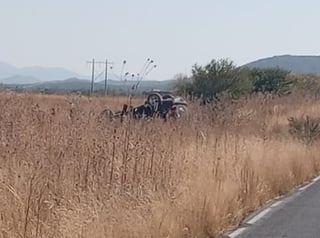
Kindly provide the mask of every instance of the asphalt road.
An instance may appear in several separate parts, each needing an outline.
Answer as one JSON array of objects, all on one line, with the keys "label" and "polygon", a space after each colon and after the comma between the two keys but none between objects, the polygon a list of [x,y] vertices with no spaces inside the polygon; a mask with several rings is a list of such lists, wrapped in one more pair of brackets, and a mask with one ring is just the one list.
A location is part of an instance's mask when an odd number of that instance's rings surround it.
[{"label": "asphalt road", "polygon": [[310,184],[299,189],[281,200],[276,201],[245,220],[239,228],[228,235],[223,237],[238,238],[320,238],[320,181],[319,177]]}]

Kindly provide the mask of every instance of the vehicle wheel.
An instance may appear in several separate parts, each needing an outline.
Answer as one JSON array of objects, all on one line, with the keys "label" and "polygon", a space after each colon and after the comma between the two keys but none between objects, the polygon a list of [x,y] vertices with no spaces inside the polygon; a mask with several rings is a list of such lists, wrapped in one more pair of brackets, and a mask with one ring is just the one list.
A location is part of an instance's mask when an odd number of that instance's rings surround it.
[{"label": "vehicle wheel", "polygon": [[160,94],[156,93],[151,93],[153,94],[148,95],[147,100],[148,104],[149,104],[153,107],[155,112],[157,112],[158,108],[161,104],[162,102],[162,98]]}]

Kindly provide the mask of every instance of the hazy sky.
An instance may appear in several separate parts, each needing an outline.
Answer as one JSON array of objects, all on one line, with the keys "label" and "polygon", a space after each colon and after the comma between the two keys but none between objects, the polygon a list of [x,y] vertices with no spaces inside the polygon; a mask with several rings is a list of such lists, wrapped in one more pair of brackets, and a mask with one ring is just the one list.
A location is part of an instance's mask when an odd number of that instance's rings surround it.
[{"label": "hazy sky", "polygon": [[90,74],[90,66],[85,62],[93,58],[100,60],[107,58],[115,63],[115,73],[120,73],[121,64],[123,60],[127,60],[126,72],[138,73],[148,57],[153,58],[159,67],[151,72],[149,78],[160,80],[172,78],[176,73],[188,73],[194,64],[207,64],[211,59],[228,58],[234,60],[237,65],[242,64],[259,58],[282,54],[315,55],[320,55],[320,32],[318,27],[320,22],[320,0],[181,0],[112,0],[0,0],[0,61],[8,62],[17,66],[31,66],[35,65],[55,67],[64,67],[82,74]]}]

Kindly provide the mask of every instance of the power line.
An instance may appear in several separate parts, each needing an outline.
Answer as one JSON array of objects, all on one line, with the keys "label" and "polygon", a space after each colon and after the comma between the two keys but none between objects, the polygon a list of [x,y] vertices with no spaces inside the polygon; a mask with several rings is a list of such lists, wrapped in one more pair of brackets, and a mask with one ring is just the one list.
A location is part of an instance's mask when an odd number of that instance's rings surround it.
[{"label": "power line", "polygon": [[[113,64],[113,62],[108,62],[108,60],[104,61],[95,61],[93,58],[92,61],[87,61],[87,63],[92,64],[92,77],[91,82],[90,95],[94,94],[93,93],[94,87],[94,83],[95,79],[102,75],[104,72],[105,74],[105,95],[107,95],[107,85],[108,77],[107,75],[108,71],[107,69],[109,64]],[[95,64],[104,64],[105,66],[105,70],[99,74],[99,75],[95,77]]]},{"label": "power line", "polygon": [[[94,81],[104,73],[105,73],[104,84],[104,94],[108,96],[108,66],[114,64],[113,62],[109,62],[107,58],[106,61],[95,61],[95,59],[92,59],[92,61],[87,61],[88,64],[92,64],[92,77],[91,82],[90,95],[92,95],[94,90]],[[149,58],[148,58],[141,70],[136,76],[137,76],[137,83],[133,87],[136,91],[137,89],[144,77],[148,75],[153,69],[157,67],[158,66],[154,64],[154,61]],[[127,62],[125,59],[122,63],[122,65],[120,75],[120,81],[125,81],[123,82],[125,85],[127,78],[126,80],[126,76],[130,73],[128,71],[124,76],[123,74],[125,66]],[[106,68],[100,73],[96,76],[95,75],[95,65],[98,64],[103,64]],[[133,74],[132,77],[132,81],[134,77],[134,75]],[[112,66],[109,68],[112,69]],[[125,76],[125,78],[122,77]]]}]

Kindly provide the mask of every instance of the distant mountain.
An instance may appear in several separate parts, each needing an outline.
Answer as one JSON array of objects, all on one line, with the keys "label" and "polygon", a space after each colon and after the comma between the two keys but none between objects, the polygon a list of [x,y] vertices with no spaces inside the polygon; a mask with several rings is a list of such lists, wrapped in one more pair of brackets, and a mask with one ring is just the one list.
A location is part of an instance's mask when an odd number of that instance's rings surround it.
[{"label": "distant mountain", "polygon": [[35,67],[26,67],[19,69],[19,74],[22,75],[31,75],[36,78],[40,79],[42,81],[46,81],[61,80],[69,78],[76,77],[81,78],[82,76],[76,73],[66,69],[56,67],[54,68],[34,66]]},{"label": "distant mountain", "polygon": [[[0,82],[5,82],[14,83],[15,79],[17,79],[19,84],[25,83],[35,83],[40,81],[44,82],[46,81],[61,80],[74,77],[81,78],[86,78],[86,76],[83,76],[69,70],[63,68],[53,67],[38,67],[40,66],[18,68],[12,65],[6,63],[0,62]],[[27,81],[23,81],[24,78]],[[10,81],[7,80],[10,79]]]},{"label": "distant mountain", "polygon": [[65,92],[74,91],[88,91],[90,88],[90,81],[76,78],[67,78],[69,79],[52,81],[43,82],[27,85],[25,85],[25,88],[35,90],[44,90],[57,91],[55,92],[61,91]]},{"label": "distant mountain", "polygon": [[[91,82],[90,77],[82,76],[69,70],[62,68],[49,68],[34,66],[36,67],[29,67],[19,68],[9,64],[0,62],[0,87],[18,90],[44,91],[49,92],[72,92],[79,91],[88,93],[91,88]],[[131,90],[132,86],[137,84],[137,81],[128,80],[126,81],[120,80],[118,76],[113,74],[109,74],[108,87],[110,92],[121,93],[125,93]],[[155,89],[162,90],[172,90],[174,87],[174,80],[161,81],[147,80],[143,80],[139,85],[137,92],[138,93]],[[94,83],[94,91],[103,91],[105,82],[102,80]]]},{"label": "distant mountain", "polygon": [[320,74],[320,56],[300,56],[286,55],[282,55],[280,56],[275,56],[258,60],[244,65],[241,67],[256,68],[272,68],[277,67],[290,71],[294,73],[298,73],[305,74],[309,73]]},{"label": "distant mountain", "polygon": [[[162,90],[171,90],[174,88],[176,80],[164,80],[160,81],[152,80],[144,80],[139,83],[138,90],[136,91],[140,92],[147,91],[155,89]],[[108,84],[111,90],[122,91],[126,91],[131,89],[133,85],[137,85],[138,81],[134,80],[135,81],[129,80],[127,82],[116,80],[110,80],[109,79]],[[95,84],[95,88],[98,89],[104,89],[104,85],[105,83],[104,81],[100,81]]]},{"label": "distant mountain", "polygon": [[[177,81],[173,80],[164,80],[160,81],[152,80],[143,80],[139,83],[139,87],[146,88],[154,87],[155,88],[169,87],[173,87],[175,82]],[[132,87],[130,86],[135,85],[139,82],[135,80],[122,81],[118,80],[108,80],[108,84],[112,86],[124,86]],[[101,86],[104,86],[105,82],[104,81],[100,81],[94,84]]]},{"label": "distant mountain", "polygon": [[35,83],[40,81],[36,78],[32,76],[25,76],[19,75],[15,75],[13,76],[12,76],[0,79],[0,83],[7,84],[14,84],[19,85],[26,84],[30,84]]},{"label": "distant mountain", "polygon": [[0,79],[5,78],[6,78],[16,75],[18,69],[15,67],[9,64],[2,62],[0,62]]},{"label": "distant mountain", "polygon": [[[20,84],[12,83],[8,84],[8,88],[14,88],[22,90],[42,91],[55,92],[75,92],[73,91],[89,92],[91,87],[91,81],[83,79],[75,78],[69,78],[65,80],[60,80],[34,83],[30,84]],[[139,85],[137,92],[140,93],[151,90],[155,89],[162,90],[172,90],[174,87],[175,80],[155,81],[149,81],[142,81]],[[127,82],[116,80],[108,80],[108,86],[109,92],[121,92],[125,93],[129,91],[134,84],[137,84],[137,81],[127,81]],[[104,81],[94,82],[94,91],[104,91]]]}]

